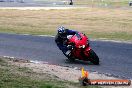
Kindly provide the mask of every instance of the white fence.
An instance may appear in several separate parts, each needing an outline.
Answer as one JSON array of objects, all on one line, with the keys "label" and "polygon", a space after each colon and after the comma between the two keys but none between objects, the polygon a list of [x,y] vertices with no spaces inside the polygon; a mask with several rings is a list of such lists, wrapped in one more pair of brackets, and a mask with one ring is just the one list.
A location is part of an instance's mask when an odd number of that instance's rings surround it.
[{"label": "white fence", "polygon": [[33,0],[0,0],[0,2],[28,2]]}]

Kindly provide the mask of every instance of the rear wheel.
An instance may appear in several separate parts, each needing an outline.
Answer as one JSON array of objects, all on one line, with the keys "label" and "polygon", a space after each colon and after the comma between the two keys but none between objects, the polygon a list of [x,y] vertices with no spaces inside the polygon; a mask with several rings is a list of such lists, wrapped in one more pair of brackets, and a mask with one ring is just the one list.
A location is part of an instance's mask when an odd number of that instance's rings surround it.
[{"label": "rear wheel", "polygon": [[91,49],[90,52],[90,58],[89,58],[92,63],[96,65],[99,65],[99,58],[95,52]]}]

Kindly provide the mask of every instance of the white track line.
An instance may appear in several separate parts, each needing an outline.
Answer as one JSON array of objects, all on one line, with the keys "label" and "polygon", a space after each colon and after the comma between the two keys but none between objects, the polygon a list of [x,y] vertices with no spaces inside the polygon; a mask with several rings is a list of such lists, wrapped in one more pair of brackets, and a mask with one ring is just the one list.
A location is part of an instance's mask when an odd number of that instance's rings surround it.
[{"label": "white track line", "polygon": [[55,9],[56,10],[67,9],[71,9],[84,8],[88,8],[86,7],[0,7],[0,9],[12,9],[16,10],[14,9],[19,10],[51,10]]}]

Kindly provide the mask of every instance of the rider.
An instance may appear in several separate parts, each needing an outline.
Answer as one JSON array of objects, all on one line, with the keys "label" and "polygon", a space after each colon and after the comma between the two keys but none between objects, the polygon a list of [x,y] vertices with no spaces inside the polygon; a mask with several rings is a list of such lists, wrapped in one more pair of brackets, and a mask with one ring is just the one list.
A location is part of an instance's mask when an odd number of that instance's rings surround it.
[{"label": "rider", "polygon": [[68,57],[70,57],[71,53],[72,46],[67,46],[66,41],[67,43],[68,38],[66,37],[69,35],[75,35],[76,33],[77,37],[79,35],[77,31],[69,30],[71,29],[66,29],[65,27],[61,26],[58,28],[58,32],[55,38],[55,41],[60,50],[62,50],[62,51],[64,54],[65,55]]}]

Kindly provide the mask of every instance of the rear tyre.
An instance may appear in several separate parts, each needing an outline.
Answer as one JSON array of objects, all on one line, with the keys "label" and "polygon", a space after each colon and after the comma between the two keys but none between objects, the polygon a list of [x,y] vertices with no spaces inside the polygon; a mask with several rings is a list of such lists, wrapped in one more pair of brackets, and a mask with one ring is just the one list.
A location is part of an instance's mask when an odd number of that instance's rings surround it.
[{"label": "rear tyre", "polygon": [[99,65],[99,58],[95,52],[91,49],[90,52],[90,60],[93,64],[98,65]]}]

